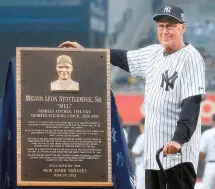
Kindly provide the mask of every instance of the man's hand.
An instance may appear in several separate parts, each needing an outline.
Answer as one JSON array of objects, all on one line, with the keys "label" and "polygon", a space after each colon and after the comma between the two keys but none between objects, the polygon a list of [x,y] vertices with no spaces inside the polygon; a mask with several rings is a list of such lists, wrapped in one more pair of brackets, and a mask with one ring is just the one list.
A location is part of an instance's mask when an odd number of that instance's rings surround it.
[{"label": "man's hand", "polygon": [[71,48],[80,49],[84,49],[84,47],[79,44],[80,43],[67,41],[62,43],[59,45],[59,47],[64,48]]},{"label": "man's hand", "polygon": [[163,156],[166,157],[168,153],[169,154],[177,154],[181,148],[181,145],[178,143],[174,141],[171,141],[167,143],[164,147],[163,152]]}]

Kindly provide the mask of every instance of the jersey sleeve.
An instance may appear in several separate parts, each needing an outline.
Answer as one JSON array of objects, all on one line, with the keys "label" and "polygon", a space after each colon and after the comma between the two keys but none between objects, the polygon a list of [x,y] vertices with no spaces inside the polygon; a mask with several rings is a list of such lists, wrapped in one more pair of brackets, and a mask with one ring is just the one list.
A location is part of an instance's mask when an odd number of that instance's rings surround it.
[{"label": "jersey sleeve", "polygon": [[132,148],[132,152],[138,154],[136,155],[141,155],[143,153],[144,149],[144,139],[141,135],[140,137],[138,137],[133,147]]},{"label": "jersey sleeve", "polygon": [[205,64],[203,59],[199,53],[191,54],[189,54],[186,65],[182,71],[181,80],[182,84],[181,85],[182,87],[181,92],[182,100],[187,98],[191,96],[200,95],[205,95]]},{"label": "jersey sleeve", "polygon": [[150,46],[143,48],[142,48],[138,50],[132,50],[127,52],[127,57],[129,69],[130,72],[132,77],[141,77],[145,78],[147,74],[148,66],[148,64],[152,58],[155,51],[155,50],[159,48],[157,45],[150,45]]}]

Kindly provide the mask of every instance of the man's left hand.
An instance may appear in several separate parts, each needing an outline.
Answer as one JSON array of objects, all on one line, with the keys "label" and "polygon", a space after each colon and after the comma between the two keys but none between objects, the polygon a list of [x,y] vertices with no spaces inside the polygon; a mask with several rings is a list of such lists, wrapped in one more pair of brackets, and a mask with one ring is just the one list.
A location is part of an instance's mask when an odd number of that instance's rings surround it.
[{"label": "man's left hand", "polygon": [[174,141],[171,141],[167,143],[164,147],[163,152],[163,156],[166,157],[168,153],[169,154],[177,154],[181,148],[181,145],[178,143]]}]

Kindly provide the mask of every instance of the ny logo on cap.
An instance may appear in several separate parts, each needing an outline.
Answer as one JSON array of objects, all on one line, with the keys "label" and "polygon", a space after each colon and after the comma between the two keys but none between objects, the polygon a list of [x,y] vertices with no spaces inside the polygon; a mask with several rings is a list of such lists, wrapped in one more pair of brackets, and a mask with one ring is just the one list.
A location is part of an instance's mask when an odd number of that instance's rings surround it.
[{"label": "ny logo on cap", "polygon": [[183,13],[181,13],[181,18],[184,23],[185,21],[185,14]]},{"label": "ny logo on cap", "polygon": [[165,7],[163,12],[168,13],[172,12],[171,11],[171,7],[169,6],[167,6]]}]

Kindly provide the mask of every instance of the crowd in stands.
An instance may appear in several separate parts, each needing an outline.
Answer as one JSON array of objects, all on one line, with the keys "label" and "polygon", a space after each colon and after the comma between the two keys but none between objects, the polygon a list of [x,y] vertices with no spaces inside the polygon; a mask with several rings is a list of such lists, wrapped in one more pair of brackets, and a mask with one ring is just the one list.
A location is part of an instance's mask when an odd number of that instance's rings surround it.
[{"label": "crowd in stands", "polygon": [[112,84],[112,89],[118,92],[140,92],[144,91],[145,83],[146,82],[142,79],[140,78],[136,79],[138,78],[132,78],[132,77],[128,75],[125,75],[121,76],[117,78],[116,79]]},{"label": "crowd in stands", "polygon": [[[214,37],[215,27],[213,22],[209,20],[201,21],[202,20],[198,20],[193,24],[191,32],[189,33],[193,33],[193,39],[192,39],[194,44],[198,45],[199,44],[206,44],[211,42]],[[191,35],[188,36],[191,37]]]}]

